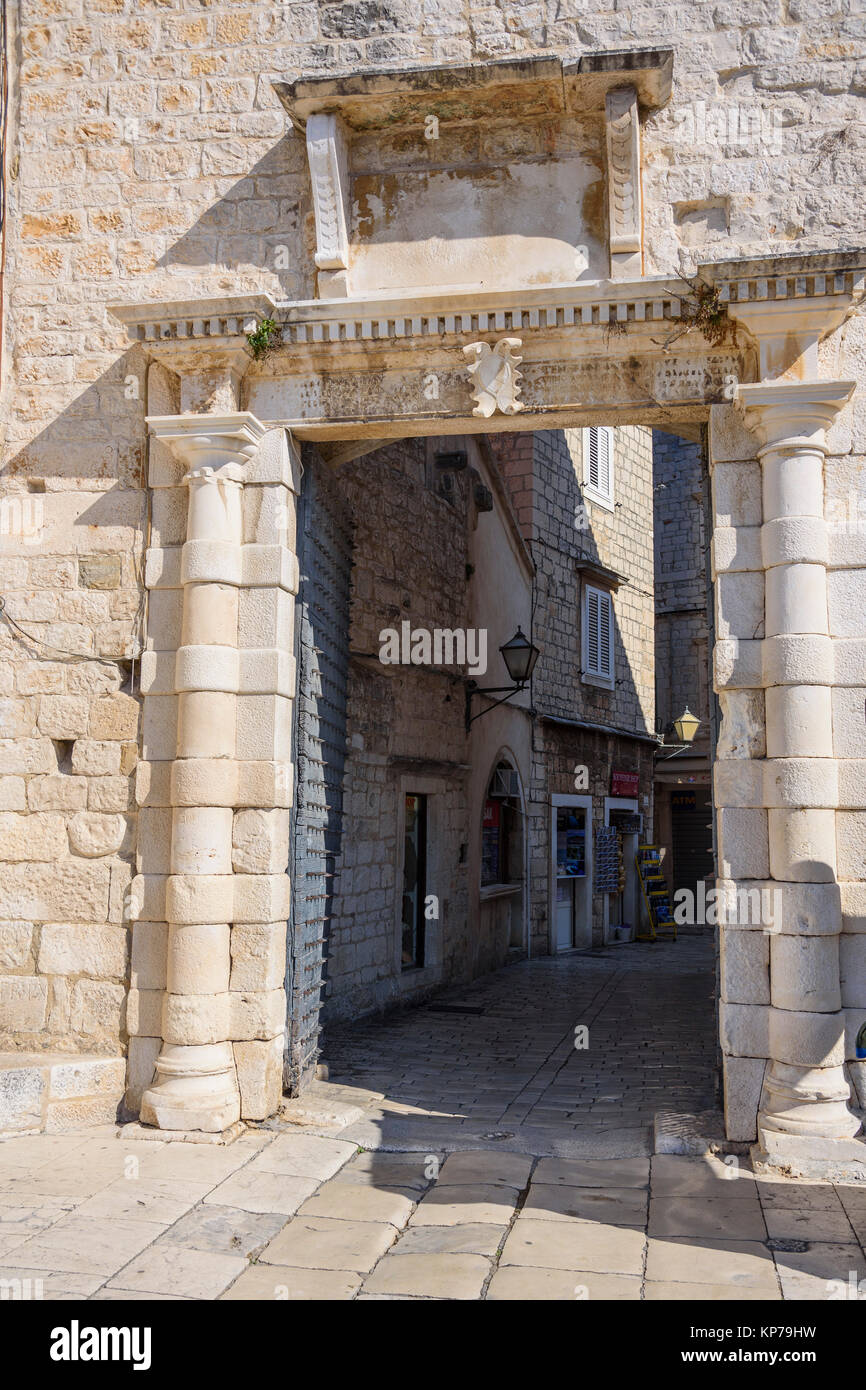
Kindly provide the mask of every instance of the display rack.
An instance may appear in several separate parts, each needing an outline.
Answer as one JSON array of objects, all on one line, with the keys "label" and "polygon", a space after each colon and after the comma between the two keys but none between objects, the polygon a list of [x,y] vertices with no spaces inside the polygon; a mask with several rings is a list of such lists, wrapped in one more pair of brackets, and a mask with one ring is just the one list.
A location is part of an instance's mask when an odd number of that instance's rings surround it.
[{"label": "display rack", "polygon": [[636,940],[653,941],[661,934],[670,935],[676,941],[677,931],[666,880],[661,870],[661,847],[656,845],[639,845],[635,857],[635,861],[643,898],[647,911],[647,925],[641,923],[636,934]]}]

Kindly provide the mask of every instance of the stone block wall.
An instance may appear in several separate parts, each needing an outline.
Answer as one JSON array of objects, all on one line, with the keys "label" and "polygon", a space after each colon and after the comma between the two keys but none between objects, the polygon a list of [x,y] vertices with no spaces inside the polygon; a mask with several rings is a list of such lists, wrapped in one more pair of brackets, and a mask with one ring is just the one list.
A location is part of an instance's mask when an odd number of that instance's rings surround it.
[{"label": "stone block wall", "polygon": [[428,891],[439,895],[439,919],[428,928],[441,942],[434,975],[425,974],[421,987],[466,974],[470,961],[467,869],[460,848],[468,838],[464,685],[458,674],[416,666],[383,665],[379,660],[380,632],[409,620],[413,628],[465,628],[468,624],[468,486],[465,474],[456,474],[454,502],[445,499],[428,459],[428,441],[410,440],[387,447],[344,467],[337,476],[353,512],[355,543],[353,559],[348,700],[348,755],[344,780],[342,851],[337,864],[334,916],[329,939],[326,1018],[351,1017],[411,996],[413,980],[400,978],[395,946],[403,846],[398,840],[398,801],[405,790],[424,791],[432,778],[435,783],[438,882],[430,873]]},{"label": "stone block wall", "polygon": [[[492,436],[491,446],[508,485],[512,504],[537,566],[535,640],[546,654],[533,681],[533,699],[540,710],[564,718],[577,718],[645,733],[654,731],[654,718],[652,433],[641,427],[620,427],[614,432],[614,509],[613,513],[587,499],[583,485],[583,435],[581,430],[539,431],[532,435]],[[595,561],[626,579],[614,596],[616,689],[608,692],[581,681],[581,586],[577,567],[583,559]]]},{"label": "stone block wall", "polygon": [[661,731],[688,706],[701,721],[693,751],[709,756],[709,665],[707,611],[707,544],[703,502],[705,482],[701,445],[660,431],[653,432],[656,659],[656,720]]},{"label": "stone block wall", "polygon": [[[141,603],[136,562],[139,495],[52,491],[24,495],[37,504],[34,538],[3,535],[0,555],[5,621],[0,626],[0,806],[0,1047],[113,1054],[120,1050],[126,1031],[125,984],[128,978],[126,898],[132,875],[135,825],[129,782],[137,760],[139,708],[135,695],[138,671],[131,658],[138,648]],[[41,554],[47,528],[52,528],[57,557]]]}]

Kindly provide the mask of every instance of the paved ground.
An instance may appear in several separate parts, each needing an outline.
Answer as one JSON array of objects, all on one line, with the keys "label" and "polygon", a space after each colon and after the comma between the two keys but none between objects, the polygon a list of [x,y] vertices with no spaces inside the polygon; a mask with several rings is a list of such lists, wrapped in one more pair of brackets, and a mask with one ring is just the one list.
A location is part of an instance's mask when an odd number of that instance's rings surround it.
[{"label": "paved ground", "polygon": [[[108,1127],[72,1135],[23,1137],[0,1142],[0,1280],[0,1294],[51,1299],[638,1299],[822,1299],[844,1297],[866,1274],[866,1188],[756,1179],[745,1161],[648,1155],[653,1109],[702,1110],[713,1104],[713,1010],[710,942],[697,933],[673,945],[643,946],[514,967],[460,994],[460,1002],[483,1013],[420,1012],[329,1036],[327,1053],[339,1083],[325,1092],[355,1107],[352,1122],[335,1136],[281,1123],[249,1131],[227,1146],[134,1139],[134,1131]],[[589,1048],[574,1049],[574,1027],[589,1026]]]},{"label": "paved ground", "polygon": [[[448,1006],[483,1011],[464,1014],[419,1009],[326,1032],[323,1048],[332,1081],[385,1093],[385,1105],[375,1117],[384,1139],[398,1142],[420,1131],[461,1147],[491,1131],[505,1131],[531,1151],[626,1157],[652,1153],[652,1116],[661,1109],[686,1112],[704,1111],[717,1105],[715,991],[712,929],[697,929],[673,941],[611,947],[598,953],[547,957],[509,967],[443,999]],[[362,1142],[377,1143],[371,1123],[350,1132]],[[588,1029],[588,1039],[575,1039],[579,1026]]]}]

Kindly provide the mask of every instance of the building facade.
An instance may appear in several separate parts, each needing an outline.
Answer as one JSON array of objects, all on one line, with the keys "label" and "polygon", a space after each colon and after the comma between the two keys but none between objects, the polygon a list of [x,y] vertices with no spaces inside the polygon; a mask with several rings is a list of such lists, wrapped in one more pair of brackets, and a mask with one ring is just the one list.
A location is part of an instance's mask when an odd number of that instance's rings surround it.
[{"label": "building facade", "polygon": [[[711,775],[716,709],[712,685],[710,622],[713,608],[709,588],[709,480],[702,442],[677,438],[657,431],[653,439],[656,601],[655,655],[658,732],[672,748],[657,752],[654,791],[656,838],[665,851],[663,866],[671,892],[684,889],[697,897],[697,883],[715,878]],[[700,722],[688,746],[681,745],[674,724],[688,710]],[[683,902],[683,916],[694,921],[688,903]]]},{"label": "building facade", "polygon": [[[3,1033],[13,1047],[128,1060],[128,1093],[150,1125],[216,1131],[280,1104],[288,996],[304,986],[280,973],[293,890],[284,869],[291,850],[301,448],[314,443],[328,462],[353,442],[621,427],[678,434],[708,424],[713,523],[714,673],[721,719],[714,760],[719,886],[735,906],[722,931],[721,1024],[729,1137],[757,1139],[771,1162],[862,1171],[856,1043],[866,1007],[863,453],[862,154],[853,135],[862,97],[862,20],[844,7],[695,6],[677,12],[673,45],[669,8],[437,7],[435,15],[398,4],[129,4],[122,0],[24,0],[10,15],[3,342],[2,884]],[[74,1077],[20,1079],[33,1123],[104,1112],[99,1070],[82,1066]],[[772,932],[737,917],[738,894],[769,888],[780,895]],[[592,556],[580,573],[600,631],[613,579]]]}]

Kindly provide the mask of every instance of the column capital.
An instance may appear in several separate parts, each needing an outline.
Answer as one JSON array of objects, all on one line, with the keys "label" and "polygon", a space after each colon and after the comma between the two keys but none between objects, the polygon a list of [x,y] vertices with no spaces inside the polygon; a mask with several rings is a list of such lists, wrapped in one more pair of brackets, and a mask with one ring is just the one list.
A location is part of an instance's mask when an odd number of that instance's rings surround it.
[{"label": "column capital", "polygon": [[734,399],[744,418],[747,427],[755,433],[764,445],[761,452],[781,446],[796,448],[824,449],[824,435],[838,412],[850,399],[856,387],[856,381],[773,381],[737,386]]},{"label": "column capital", "polygon": [[268,430],[250,411],[223,415],[209,414],[147,417],[146,422],[152,435],[167,444],[175,456],[187,468],[185,482],[207,479],[243,483],[245,467]]}]

